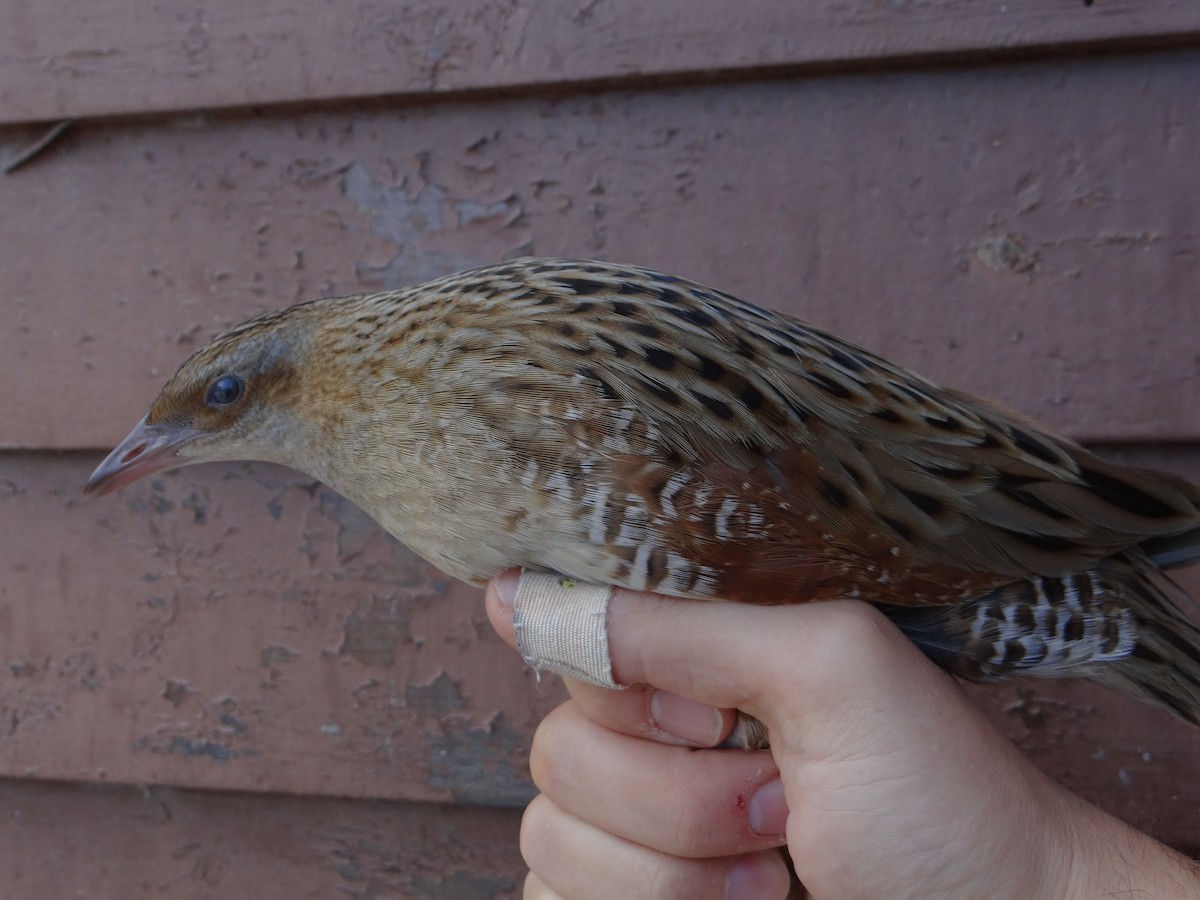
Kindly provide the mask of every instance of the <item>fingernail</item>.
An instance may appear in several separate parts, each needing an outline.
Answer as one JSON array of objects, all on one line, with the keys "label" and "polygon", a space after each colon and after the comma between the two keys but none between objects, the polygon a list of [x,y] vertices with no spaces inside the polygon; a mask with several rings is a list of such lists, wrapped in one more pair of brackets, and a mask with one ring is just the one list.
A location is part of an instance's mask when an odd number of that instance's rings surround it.
[{"label": "fingernail", "polygon": [[723,717],[718,709],[669,692],[655,691],[650,700],[650,715],[657,726],[669,734],[700,746],[712,746],[721,740],[723,727]]},{"label": "fingernail", "polygon": [[770,858],[764,854],[747,855],[734,864],[727,874],[725,896],[727,900],[759,900],[770,897],[781,897],[788,893],[789,881],[786,870],[779,860]]},{"label": "fingernail", "polygon": [[504,571],[496,577],[495,582],[497,596],[503,608],[509,612],[513,609],[518,590],[518,586],[522,570],[517,568]]},{"label": "fingernail", "polygon": [[747,805],[748,822],[752,831],[762,836],[781,836],[785,834],[788,812],[782,781],[778,776],[760,786],[751,797]]}]

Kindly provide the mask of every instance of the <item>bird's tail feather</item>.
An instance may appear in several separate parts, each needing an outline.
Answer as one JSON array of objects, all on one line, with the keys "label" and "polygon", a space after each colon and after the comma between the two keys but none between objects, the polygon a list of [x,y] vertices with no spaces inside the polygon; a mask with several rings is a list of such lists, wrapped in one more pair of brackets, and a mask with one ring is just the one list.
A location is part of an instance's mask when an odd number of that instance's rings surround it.
[{"label": "bird's tail feather", "polygon": [[1087,678],[1164,708],[1193,725],[1200,726],[1200,629],[1181,609],[1193,605],[1189,597],[1140,551],[1104,560],[1093,570],[1061,577],[1038,577],[1006,585],[965,603],[938,607],[882,607],[895,624],[931,658],[952,673],[971,680],[992,681],[1024,676]]},{"label": "bird's tail feather", "polygon": [[1128,655],[1088,674],[1089,679],[1164,708],[1194,725],[1200,726],[1200,628],[1183,613],[1182,608],[1192,605],[1191,599],[1169,578],[1151,567],[1137,567],[1133,575],[1123,582],[1130,609],[1136,621],[1136,644]]}]

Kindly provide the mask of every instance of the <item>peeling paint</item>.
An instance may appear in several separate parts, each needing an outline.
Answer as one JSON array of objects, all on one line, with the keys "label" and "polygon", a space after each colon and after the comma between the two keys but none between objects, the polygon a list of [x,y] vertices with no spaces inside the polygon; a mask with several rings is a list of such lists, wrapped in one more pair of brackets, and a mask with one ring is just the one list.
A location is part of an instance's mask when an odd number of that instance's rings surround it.
[{"label": "peeling paint", "polygon": [[468,254],[429,250],[410,254],[403,250],[387,262],[377,265],[362,261],[355,262],[356,276],[361,283],[377,287],[382,290],[395,290],[455,272],[481,265],[483,259]]},{"label": "peeling paint", "polygon": [[441,231],[443,227],[442,214],[446,196],[445,189],[425,182],[411,198],[407,189],[407,179],[403,178],[396,185],[386,185],[375,179],[363,164],[356,162],[347,167],[342,182],[342,194],[362,212],[371,217],[371,234],[387,238],[399,246],[407,245],[430,233]]},{"label": "peeling paint", "polygon": [[436,879],[419,876],[414,877],[412,887],[415,896],[426,897],[436,900],[485,900],[516,890],[516,884],[513,878],[502,876],[483,876],[464,870],[456,870]]},{"label": "peeling paint", "polygon": [[[222,763],[237,759],[257,757],[262,753],[258,748],[244,745],[252,729],[247,718],[262,719],[253,706],[248,706],[227,695],[209,704],[199,703],[195,707],[206,720],[215,713],[218,727],[198,727],[181,720],[174,725],[160,724],[152,734],[144,734],[133,743],[137,749],[160,755],[192,759],[200,758]],[[175,685],[168,684],[164,693],[182,697],[196,692],[190,685],[173,678]]]},{"label": "peeling paint", "polygon": [[454,205],[458,218],[458,224],[460,228],[473,222],[495,218],[509,212],[513,205],[514,197],[510,194],[509,196],[492,202],[483,202],[472,199],[466,199],[455,201]]},{"label": "peeling paint", "polygon": [[206,522],[208,511],[208,505],[198,492],[193,491],[182,501],[181,506],[192,511],[193,515],[193,524],[202,525]]},{"label": "peeling paint", "polygon": [[461,709],[465,706],[465,701],[457,682],[443,671],[426,685],[407,685],[405,689],[406,704],[411,708],[425,715],[440,716]]},{"label": "peeling paint", "polygon": [[[357,278],[362,283],[390,291],[481,264],[482,259],[460,251],[448,251],[426,246],[426,239],[444,231],[443,215],[448,209],[447,190],[426,178],[429,153],[419,153],[414,160],[417,170],[413,176],[400,176],[397,183],[389,185],[376,180],[360,162],[348,166],[342,181],[342,194],[361,212],[369,217],[371,234],[388,240],[399,249],[392,257],[382,262],[358,260],[355,265]],[[492,203],[470,200],[459,201],[456,207],[459,222],[490,218],[507,212],[511,205],[511,196]]]},{"label": "peeling paint", "polygon": [[[409,829],[343,828],[322,836],[327,845],[323,850],[324,863],[338,875],[337,895],[364,900],[378,900],[385,897],[436,898],[440,900],[488,900],[499,897],[517,896],[524,868],[519,862],[514,867],[489,865],[486,843],[465,829],[453,828],[437,833],[427,822],[438,813],[423,813],[419,836]],[[515,849],[516,837],[514,832],[507,845]]]},{"label": "peeling paint", "polygon": [[263,648],[260,654],[260,661],[263,667],[269,667],[283,663],[291,662],[299,658],[299,653],[285,646],[279,645],[270,645]]},{"label": "peeling paint", "polygon": [[1007,232],[997,236],[990,237],[980,242],[976,250],[976,257],[988,268],[996,273],[1010,272],[1021,274],[1031,274],[1036,272],[1039,260],[1037,249],[1029,249],[1027,238],[1021,235]]},{"label": "peeling paint", "polygon": [[378,535],[379,527],[370,517],[352,502],[341,495],[330,490],[322,489],[318,498],[318,504],[322,513],[337,523],[336,543],[340,562],[346,562],[360,555],[365,549],[367,542]]},{"label": "peeling paint", "polygon": [[168,678],[166,682],[164,689],[161,696],[170,702],[174,707],[178,708],[194,690],[188,682],[182,679]]},{"label": "peeling paint", "polygon": [[249,730],[249,726],[243,721],[234,716],[233,714],[227,712],[220,715],[219,720],[232,734],[244,734]]},{"label": "peeling paint", "polygon": [[234,759],[259,756],[259,751],[249,748],[235,748],[221,742],[210,740],[194,740],[176,735],[164,744],[154,742],[147,738],[139,739],[136,743],[137,748],[158,754],[166,754],[189,758],[206,758],[214,762],[223,763]]},{"label": "peeling paint", "polygon": [[338,650],[339,654],[349,656],[368,666],[389,667],[393,665],[399,644],[403,640],[411,640],[408,614],[406,610],[396,608],[395,601],[377,597],[372,599],[369,610],[365,615],[354,611],[348,615],[343,625],[343,640]]},{"label": "peeling paint", "polygon": [[535,796],[536,790],[529,775],[525,755],[528,751],[527,737],[510,727],[502,713],[497,715],[486,728],[474,728],[464,717],[446,717],[441,720],[441,732],[428,734],[429,787],[450,791],[456,802],[509,806],[524,806]]}]

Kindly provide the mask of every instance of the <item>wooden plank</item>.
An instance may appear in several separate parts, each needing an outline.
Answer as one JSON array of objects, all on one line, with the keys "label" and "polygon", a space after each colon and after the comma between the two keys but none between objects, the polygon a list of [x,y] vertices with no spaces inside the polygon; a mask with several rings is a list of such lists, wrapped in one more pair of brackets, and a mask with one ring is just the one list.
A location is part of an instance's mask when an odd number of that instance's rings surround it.
[{"label": "wooden plank", "polygon": [[[210,466],[174,473],[107,499],[84,502],[77,492],[94,459],[84,455],[0,455],[0,520],[8,524],[0,550],[0,720],[5,731],[0,776],[513,806],[532,796],[525,758],[535,724],[564,696],[554,678],[538,680],[490,632],[477,593],[457,586],[408,554],[347,503],[303,478],[271,466]],[[1193,776],[1200,734],[1139,703],[1084,684],[1024,683],[971,691],[993,720],[1049,773],[1137,826],[1180,846],[1200,846],[1200,785]],[[1181,449],[1124,451],[1124,459],[1200,478],[1200,445]],[[1200,597],[1200,570],[1191,570],[1182,582]]]},{"label": "wooden plank", "polygon": [[517,848],[519,812],[508,810],[184,791],[158,787],[134,788],[0,781],[0,882],[5,898],[216,898],[251,897],[263,900],[346,897],[494,900],[520,897],[525,868]]},{"label": "wooden plank", "polygon": [[0,517],[7,523],[0,583],[0,720],[6,728],[0,775],[426,800],[522,804],[532,795],[524,746],[536,720],[560,698],[558,692],[534,687],[534,678],[490,632],[477,592],[451,582],[389,538],[347,501],[286,470],[262,466],[168,476],[108,502],[85,502],[78,491],[92,458],[4,457]]},{"label": "wooden plank", "polygon": [[347,0],[299,5],[282,0],[258,2],[166,0],[151,5],[99,0],[84,5],[60,0],[9,0],[0,11],[0,123],[321,100],[444,93],[704,77],[732,71],[789,70],[916,58],[979,56],[1114,46],[1148,46],[1194,42],[1200,37],[1200,11],[1191,0],[1108,0],[1094,5],[1073,0],[934,0],[901,4],[748,0],[733,7],[722,0],[589,0],[567,4],[518,0],[489,4],[448,4],[426,0],[401,5]]},{"label": "wooden plank", "polygon": [[1074,436],[1092,439],[1186,440],[1200,438],[1200,359],[1197,354],[1200,224],[1191,189],[1200,148],[1200,119],[1194,112],[1200,53],[1139,58],[750,83],[685,91],[663,90],[556,99],[513,99],[406,109],[217,117],[77,128],[59,145],[0,181],[4,207],[22,213],[0,219],[0,271],[5,272],[0,363],[0,447],[102,447],[121,438],[181,360],[211,334],[254,313],[313,295],[394,287],[513,254],[592,256],[642,263],[696,278],[820,323],[938,380],[1023,410]]}]

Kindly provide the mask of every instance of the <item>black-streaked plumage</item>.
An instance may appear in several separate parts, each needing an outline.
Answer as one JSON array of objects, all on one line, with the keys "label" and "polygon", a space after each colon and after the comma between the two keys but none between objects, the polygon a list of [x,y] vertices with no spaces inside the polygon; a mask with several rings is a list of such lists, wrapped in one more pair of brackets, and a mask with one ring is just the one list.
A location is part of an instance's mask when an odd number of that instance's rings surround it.
[{"label": "black-streaked plumage", "polygon": [[1200,557],[1200,488],[1181,479],[1118,466],[975,398],[937,386],[826,332],[695,283],[641,268],[594,262],[526,259],[466,272],[401,291],[312,301],[241,324],[194,355],[166,385],[146,418],[97,470],[88,487],[102,493],[152,471],[219,458],[281,462],[321,479],[363,507],[391,533],[450,574],[477,584],[509,565],[549,570],[577,579],[689,597],[771,605],[850,596],[879,603],[932,658],[965,678],[1083,675],[1167,708],[1195,725],[1200,719],[1200,632],[1178,609],[1179,592],[1159,570]]}]

